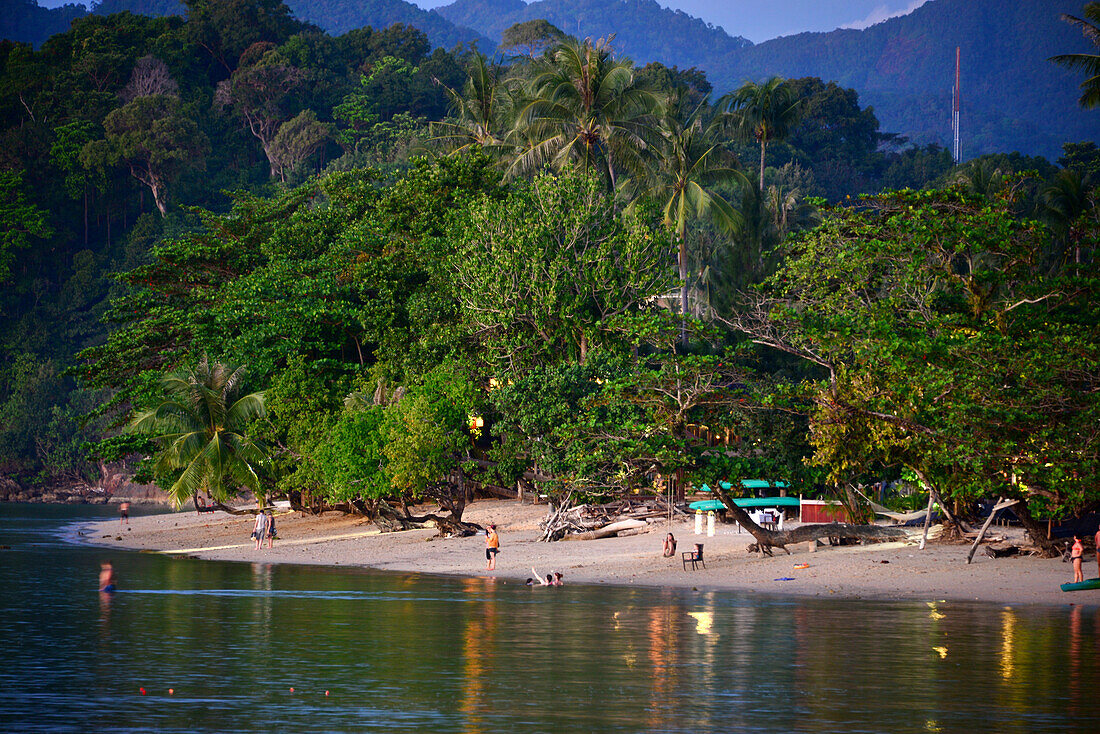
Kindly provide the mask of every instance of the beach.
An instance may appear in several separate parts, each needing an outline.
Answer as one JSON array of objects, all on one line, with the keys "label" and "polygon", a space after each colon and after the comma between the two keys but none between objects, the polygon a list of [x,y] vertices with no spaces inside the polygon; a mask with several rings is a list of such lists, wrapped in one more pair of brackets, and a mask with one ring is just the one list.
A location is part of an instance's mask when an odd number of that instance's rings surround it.
[{"label": "beach", "polygon": [[[502,544],[495,571],[485,571],[484,535],[461,538],[441,538],[430,528],[383,534],[364,518],[332,512],[318,516],[289,512],[277,516],[278,537],[273,548],[256,550],[249,537],[254,516],[189,511],[131,517],[129,526],[115,519],[86,524],[79,529],[80,540],[108,548],[132,549],[211,560],[363,567],[393,572],[494,577],[505,583],[523,583],[534,567],[541,575],[560,570],[567,584],[608,584],[859,599],[989,602],[1006,605],[1027,604],[1100,606],[1100,590],[1063,593],[1058,585],[1072,580],[1072,566],[1060,560],[1021,556],[992,559],[979,548],[971,564],[965,563],[970,544],[932,542],[918,550],[920,528],[912,528],[912,540],[848,546],[818,545],[813,553],[805,543],[769,558],[746,552],[752,536],[733,525],[717,524],[714,536],[694,534],[694,521],[667,522],[658,518],[637,534],[584,541],[541,542],[538,526],[548,507],[507,500],[485,500],[469,505],[462,519],[484,525],[496,523]],[[697,543],[703,543],[706,568],[685,569],[679,554]],[[1019,545],[1025,540],[1019,527],[993,527],[989,534]],[[671,529],[679,544],[674,558],[662,558],[662,542]],[[1085,564],[1085,578],[1097,576],[1096,559],[1088,554]]]}]

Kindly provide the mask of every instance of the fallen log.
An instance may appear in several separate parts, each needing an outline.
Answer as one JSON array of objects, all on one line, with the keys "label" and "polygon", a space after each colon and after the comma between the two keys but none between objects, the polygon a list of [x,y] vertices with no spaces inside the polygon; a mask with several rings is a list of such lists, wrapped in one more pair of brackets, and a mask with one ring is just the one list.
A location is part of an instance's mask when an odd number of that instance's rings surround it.
[{"label": "fallen log", "polygon": [[590,540],[616,536],[620,532],[635,530],[646,527],[647,523],[639,520],[629,520],[629,519],[608,524],[600,528],[584,532],[564,535],[561,540]]},{"label": "fallen log", "polygon": [[1014,545],[1004,546],[987,545],[984,550],[985,553],[992,558],[998,558],[1016,555],[1020,552],[1020,548]]},{"label": "fallen log", "polygon": [[862,525],[834,522],[833,523],[804,525],[791,530],[779,531],[761,530],[770,536],[764,543],[757,537],[757,542],[749,546],[749,552],[761,551],[766,555],[772,555],[770,548],[781,548],[789,555],[788,545],[826,538],[838,538],[842,540],[873,540],[877,541],[900,540],[908,538],[908,534],[901,528],[892,526]]},{"label": "fallen log", "polygon": [[789,555],[787,545],[825,538],[872,540],[899,540],[907,538],[908,534],[901,527],[889,527],[874,525],[859,525],[835,522],[831,523],[803,525],[791,530],[775,531],[765,529],[758,525],[746,511],[737,505],[719,485],[714,489],[714,494],[725,504],[728,513],[758,541],[749,546],[749,552],[761,552],[765,555],[772,556],[771,548],[781,548]]}]

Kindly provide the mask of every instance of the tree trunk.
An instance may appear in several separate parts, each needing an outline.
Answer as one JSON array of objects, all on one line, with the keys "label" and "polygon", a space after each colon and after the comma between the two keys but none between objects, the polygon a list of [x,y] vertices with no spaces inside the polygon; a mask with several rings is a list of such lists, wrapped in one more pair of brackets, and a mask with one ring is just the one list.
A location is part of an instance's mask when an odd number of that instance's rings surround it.
[{"label": "tree trunk", "polygon": [[686,328],[686,318],[688,310],[688,298],[686,238],[686,231],[680,231],[678,234],[679,246],[679,275],[682,282],[681,289],[681,343],[685,349],[688,345],[688,340]]},{"label": "tree trunk", "polygon": [[1044,529],[1032,516],[1026,500],[1021,499],[1014,509],[1015,513],[1034,544],[1040,549],[1042,557],[1051,558],[1058,557],[1060,554],[1054,543],[1047,535]]},{"label": "tree trunk", "polygon": [[773,531],[762,528],[741,508],[737,506],[720,485],[716,484],[713,490],[714,494],[725,504],[728,513],[752,535],[757,542],[749,547],[750,551],[758,550],[768,556],[772,555],[771,548],[781,548],[790,555],[787,545],[823,538],[849,538],[853,539],[896,540],[908,537],[906,532],[900,528],[871,525],[857,525],[845,523],[832,523],[804,525],[790,531]]},{"label": "tree trunk", "polygon": [[760,142],[760,155],[759,186],[760,199],[763,201],[764,189],[764,176],[765,162],[766,140],[762,138]]}]

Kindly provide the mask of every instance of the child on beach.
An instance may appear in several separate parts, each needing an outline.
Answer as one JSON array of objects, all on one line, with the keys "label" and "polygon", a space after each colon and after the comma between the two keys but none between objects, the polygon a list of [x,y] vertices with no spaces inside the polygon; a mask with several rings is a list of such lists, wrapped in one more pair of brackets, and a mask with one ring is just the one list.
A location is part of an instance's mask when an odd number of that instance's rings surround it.
[{"label": "child on beach", "polygon": [[664,542],[663,557],[672,557],[675,555],[677,543],[676,540],[671,532],[669,532]]},{"label": "child on beach", "polygon": [[1084,581],[1082,568],[1083,546],[1080,537],[1074,536],[1074,542],[1071,551],[1071,559],[1073,564],[1074,576],[1074,583],[1079,583]]}]

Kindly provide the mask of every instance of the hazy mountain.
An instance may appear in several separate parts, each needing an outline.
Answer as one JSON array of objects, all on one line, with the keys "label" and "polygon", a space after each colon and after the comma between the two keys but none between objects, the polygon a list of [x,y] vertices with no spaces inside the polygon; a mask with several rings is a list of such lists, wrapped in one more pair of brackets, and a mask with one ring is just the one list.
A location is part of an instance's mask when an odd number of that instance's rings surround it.
[{"label": "hazy mountain", "polygon": [[746,39],[732,37],[722,29],[679,11],[662,7],[653,0],[539,0],[528,5],[521,0],[457,0],[451,4],[437,8],[434,12],[456,24],[476,29],[499,43],[503,31],[516,23],[543,18],[572,36],[598,38],[614,33],[615,50],[643,64],[653,60],[682,67],[700,66],[751,44]]},{"label": "hazy mountain", "polygon": [[1079,31],[1059,19],[1062,13],[1081,14],[1081,0],[932,0],[909,14],[860,30],[838,30],[827,33],[805,33],[773,40],[715,58],[702,65],[716,90],[730,90],[747,79],[761,79],[773,75],[789,77],[816,76],[859,91],[862,104],[872,104],[884,130],[899,132],[919,141],[949,142],[951,102],[956,47],[961,48],[962,74],[961,138],[964,158],[990,152],[1017,150],[1056,159],[1064,141],[1095,140],[1100,132],[1100,114],[1077,107],[1078,85],[1084,77],[1046,61],[1051,55],[1089,50]]},{"label": "hazy mountain", "polygon": [[68,30],[72,20],[87,14],[87,10],[82,5],[68,4],[52,9],[40,7],[34,0],[0,0],[0,39],[21,41],[37,46],[51,36]]},{"label": "hazy mountain", "polygon": [[492,41],[480,32],[453,22],[433,11],[426,11],[411,3],[403,0],[284,0],[298,19],[313,23],[333,35],[340,35],[354,29],[367,26],[377,29],[387,28],[396,22],[415,27],[427,34],[434,47],[452,48],[461,43],[476,43],[483,51],[491,53],[499,41]]}]

